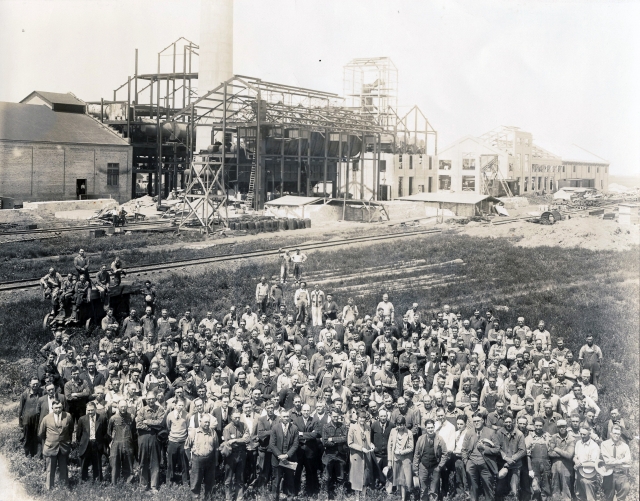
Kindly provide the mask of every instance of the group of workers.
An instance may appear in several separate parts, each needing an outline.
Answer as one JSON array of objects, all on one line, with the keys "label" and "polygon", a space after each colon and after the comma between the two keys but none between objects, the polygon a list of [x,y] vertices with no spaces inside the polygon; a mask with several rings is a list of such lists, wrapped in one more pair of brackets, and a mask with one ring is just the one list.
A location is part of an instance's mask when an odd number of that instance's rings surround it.
[{"label": "group of workers", "polygon": [[[542,319],[532,330],[521,316],[514,325],[506,325],[489,310],[465,316],[447,306],[427,319],[417,302],[400,317],[386,293],[372,314],[361,317],[352,297],[339,309],[334,296],[301,281],[300,252],[283,254],[281,283],[287,280],[292,262],[297,285],[293,298],[284,296],[282,284],[270,284],[264,276],[256,286],[256,308],[246,305],[242,314],[234,307],[216,317],[211,310],[199,321],[188,311],[174,318],[154,301],[141,317],[134,309],[123,321],[107,311],[98,348],[74,346],[69,336],[59,330],[41,352],[46,359],[22,396],[19,414],[26,455],[45,458],[47,489],[54,487],[56,470],[62,483],[67,484],[69,453],[77,448],[81,480],[103,480],[103,464],[112,483],[137,481],[143,489],[157,491],[164,482],[187,484],[195,500],[211,494],[217,483],[223,483],[226,501],[242,500],[247,493],[270,491],[275,499],[326,494],[334,500],[340,489],[363,500],[368,489],[385,489],[407,501],[412,494],[424,501],[460,496],[473,501],[501,499],[511,495],[520,500],[541,499],[594,500],[601,484],[605,500],[624,500],[630,489],[630,434],[618,409],[607,409],[603,420],[597,392],[604,355],[590,334],[575,353],[550,332]],[[87,279],[88,258],[77,259],[78,284]],[[48,287],[51,294],[63,295],[61,287]]]},{"label": "group of workers", "polygon": [[[62,275],[52,266],[46,275],[40,279],[40,283],[44,298],[50,301],[51,307],[50,316],[52,320],[61,317],[61,323],[69,324],[79,321],[78,312],[82,304],[91,302],[91,289],[97,290],[106,309],[109,303],[109,294],[112,288],[119,286],[123,277],[126,273],[120,258],[116,256],[109,268],[103,264],[95,274],[93,281],[90,276],[90,258],[82,248],[73,260],[76,273],[70,272],[64,280]],[[70,315],[65,315],[70,306],[71,310]]]}]

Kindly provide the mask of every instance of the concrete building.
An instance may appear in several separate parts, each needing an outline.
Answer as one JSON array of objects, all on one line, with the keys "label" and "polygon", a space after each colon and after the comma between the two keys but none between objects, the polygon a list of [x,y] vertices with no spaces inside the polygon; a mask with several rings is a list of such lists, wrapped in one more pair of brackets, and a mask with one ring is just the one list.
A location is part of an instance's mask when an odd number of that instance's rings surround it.
[{"label": "concrete building", "polygon": [[594,188],[603,191],[608,191],[609,179],[609,161],[602,158],[576,145],[573,145],[562,152],[563,178],[558,180],[558,187],[573,187]]},{"label": "concrete building", "polygon": [[438,191],[467,191],[490,194],[494,196],[521,195],[532,192],[554,192],[563,186],[574,186],[594,187],[605,191],[608,185],[608,162],[578,147],[572,147],[572,153],[564,157],[546,150],[534,143],[532,134],[515,127],[500,127],[478,137],[467,136],[440,150],[438,154]]},{"label": "concrete building", "polygon": [[0,102],[0,196],[13,198],[17,204],[27,201],[68,200],[82,198],[113,198],[121,202],[129,200],[131,191],[131,146],[113,130],[86,114],[86,104],[69,93],[65,94],[35,91],[19,103]]},{"label": "concrete building", "polygon": [[[378,200],[385,201],[393,200],[418,193],[429,193],[437,191],[437,156],[420,153],[382,153],[380,157]],[[375,185],[375,169],[366,166],[373,164],[373,153],[365,153],[364,185],[365,189],[364,197],[360,197],[359,185],[362,172],[355,171],[351,173],[351,185],[356,184],[356,188],[349,188],[349,192],[356,198],[368,199],[371,195],[366,188]],[[343,176],[341,186],[347,186]],[[359,170],[359,165],[355,167]]]}]

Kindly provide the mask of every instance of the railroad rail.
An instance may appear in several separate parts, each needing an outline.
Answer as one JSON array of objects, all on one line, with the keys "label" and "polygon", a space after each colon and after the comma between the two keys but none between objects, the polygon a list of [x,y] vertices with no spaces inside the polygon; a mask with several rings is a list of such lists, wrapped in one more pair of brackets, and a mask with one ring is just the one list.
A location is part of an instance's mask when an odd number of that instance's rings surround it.
[{"label": "railroad rail", "polygon": [[[74,231],[79,231],[97,229],[104,229],[110,227],[111,225],[107,223],[101,224],[96,221],[95,223],[83,224],[67,226],[58,226],[43,228],[12,230],[6,230],[0,229],[0,237],[9,236],[42,234],[53,233],[58,233]],[[162,225],[169,225],[172,220],[164,219],[159,220],[143,221],[129,223],[125,226],[119,227],[126,231],[129,227],[132,230],[147,226]]]},{"label": "railroad rail", "polygon": [[[141,266],[126,268],[128,277],[155,272],[236,260],[272,256],[278,253],[278,248],[234,254],[227,254],[218,256],[154,263]],[[408,237],[441,233],[440,229],[432,229],[408,232],[395,232],[390,234],[349,238],[304,244],[300,244],[295,247],[303,250],[311,250],[328,248],[359,243],[389,240],[400,237]],[[0,292],[16,290],[26,290],[40,287],[40,278],[0,282]]]}]

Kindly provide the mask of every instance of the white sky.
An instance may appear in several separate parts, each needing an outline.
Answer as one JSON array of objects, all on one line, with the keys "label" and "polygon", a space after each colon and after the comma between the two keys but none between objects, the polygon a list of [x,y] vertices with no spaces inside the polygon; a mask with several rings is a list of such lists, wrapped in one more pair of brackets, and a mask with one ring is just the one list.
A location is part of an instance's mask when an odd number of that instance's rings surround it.
[{"label": "white sky", "polygon": [[[479,135],[499,125],[513,125],[533,133],[535,142],[561,155],[573,142],[611,161],[611,173],[622,175],[640,175],[640,1],[597,1],[553,2],[540,1],[312,0],[235,0],[234,25],[234,72],[286,84],[314,88],[342,94],[343,66],[355,57],[390,56],[398,68],[400,107],[420,106],[438,132],[441,148],[465,135]],[[133,74],[135,48],[139,49],[140,71],[155,72],[156,53],[182,35],[198,43],[200,0],[0,0],[0,101],[19,101],[33,90],[70,91],[85,100],[111,99],[113,90]]]}]

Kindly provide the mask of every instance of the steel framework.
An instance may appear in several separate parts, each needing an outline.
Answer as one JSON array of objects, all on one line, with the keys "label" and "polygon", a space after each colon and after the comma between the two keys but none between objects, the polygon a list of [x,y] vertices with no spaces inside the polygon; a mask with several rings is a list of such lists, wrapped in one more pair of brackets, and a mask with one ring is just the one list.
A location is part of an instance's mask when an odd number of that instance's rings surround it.
[{"label": "steel framework", "polygon": [[[277,166],[279,168],[280,196],[284,195],[285,161],[297,163],[297,190],[310,196],[312,171],[321,170],[320,182],[325,197],[329,197],[327,187],[329,165],[350,170],[352,162],[362,159],[368,144],[376,154],[371,162],[374,170],[379,171],[380,136],[386,129],[369,117],[340,106],[341,100],[336,94],[268,82],[248,76],[237,75],[213,89],[170,117],[166,123],[170,129],[186,119],[188,126],[187,144],[191,152],[190,158],[205,152],[194,152],[194,127],[206,127],[211,129],[215,152],[210,152],[217,160],[218,169],[210,172],[222,183],[216,186],[224,191],[232,180],[233,170],[238,177],[241,167],[250,168],[252,172],[250,188],[256,193],[251,201],[254,208],[259,209],[264,202],[268,184],[266,162],[270,161],[274,192]],[[229,223],[223,214],[226,200],[219,204],[210,204],[222,224]],[[187,196],[194,190],[200,192],[200,182],[192,179],[187,190]],[[331,179],[332,191],[339,195],[341,187],[335,186],[335,174]],[[231,143],[230,135],[235,133],[235,144]],[[306,179],[306,190],[302,185],[303,174]],[[232,153],[229,159],[222,151]],[[376,199],[375,188],[371,198]],[[346,197],[347,187],[342,191]],[[210,220],[205,221],[210,228]]]},{"label": "steel framework", "polygon": [[343,69],[343,80],[344,94],[347,101],[346,105],[352,109],[357,110],[362,114],[374,117],[376,122],[388,129],[392,129],[396,124],[395,112],[398,108],[398,71],[392,60],[387,57],[376,57],[374,58],[357,58],[350,61]]},{"label": "steel framework", "polygon": [[[135,63],[133,76],[129,76],[123,84],[113,91],[113,99],[104,99],[88,103],[88,112],[105,124],[120,132],[123,137],[128,138],[133,147],[133,165],[134,173],[149,174],[147,193],[158,195],[159,204],[162,192],[166,195],[169,190],[181,186],[177,176],[188,169],[185,144],[186,126],[163,129],[160,124],[180,110],[188,106],[197,96],[197,87],[194,83],[198,77],[198,73],[193,70],[198,58],[198,45],[185,38],[181,37],[157,53],[157,65],[155,73],[139,73],[138,49],[135,49]],[[161,179],[164,173],[165,177],[164,187]]]},{"label": "steel framework", "polygon": [[[158,196],[158,206],[171,189],[185,187],[187,196],[181,226],[196,222],[210,230],[216,224],[228,224],[226,206],[229,188],[249,193],[248,201],[256,209],[262,208],[270,184],[270,193],[308,195],[314,191],[326,197],[349,197],[375,201],[379,196],[381,151],[392,153],[425,153],[432,147],[437,155],[437,133],[417,105],[402,116],[398,115],[397,101],[398,76],[396,67],[389,58],[354,59],[344,69],[346,99],[332,93],[264,81],[250,76],[236,75],[198,98],[197,85],[198,73],[194,69],[199,47],[188,39],[180,38],[157,53],[157,72],[141,74],[138,69],[138,52],[136,48],[134,74],[113,92],[113,99],[89,103],[89,112],[130,140],[134,150],[134,180],[140,173],[148,175],[147,194]],[[205,128],[211,132],[211,146],[207,150],[196,151],[196,128]],[[365,170],[374,173],[372,187],[365,190]]]}]

